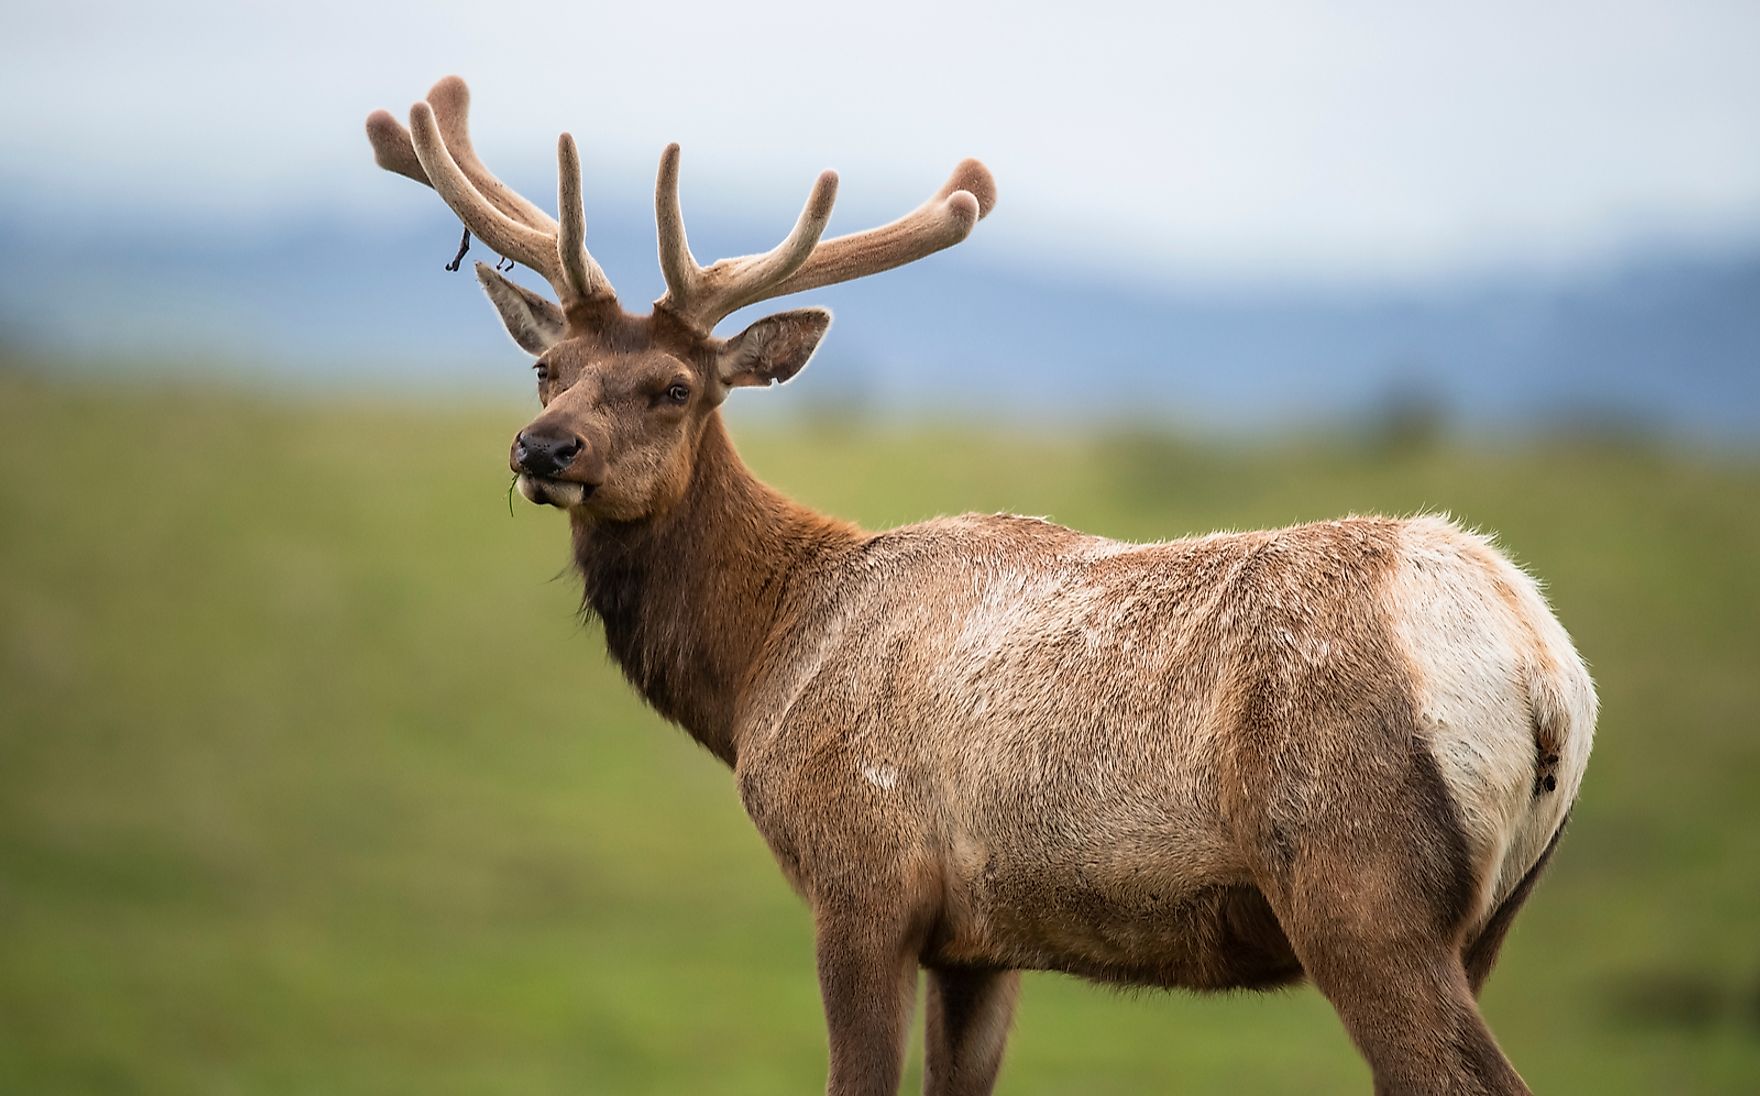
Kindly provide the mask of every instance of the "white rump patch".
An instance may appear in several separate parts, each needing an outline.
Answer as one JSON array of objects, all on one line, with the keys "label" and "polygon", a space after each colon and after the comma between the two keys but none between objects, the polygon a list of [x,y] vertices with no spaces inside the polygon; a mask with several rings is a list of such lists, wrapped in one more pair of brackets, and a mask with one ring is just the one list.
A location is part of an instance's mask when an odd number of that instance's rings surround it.
[{"label": "white rump patch", "polygon": [[[1489,915],[1535,861],[1575,798],[1592,740],[1595,713],[1593,687],[1569,640],[1529,577],[1483,539],[1436,518],[1410,521],[1402,537],[1402,563],[1387,587],[1396,633],[1415,672],[1424,735],[1455,804],[1483,886],[1481,916]],[[1533,789],[1537,749],[1532,675],[1538,671],[1569,700],[1561,701],[1558,787],[1540,795]]]}]

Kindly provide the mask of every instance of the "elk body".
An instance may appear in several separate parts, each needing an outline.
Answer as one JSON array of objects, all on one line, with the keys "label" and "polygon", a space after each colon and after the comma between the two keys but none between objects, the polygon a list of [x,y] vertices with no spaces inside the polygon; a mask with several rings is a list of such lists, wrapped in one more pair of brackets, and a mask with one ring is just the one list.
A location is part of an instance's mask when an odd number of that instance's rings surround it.
[{"label": "elk body", "polygon": [[968,160],[926,205],[887,227],[821,242],[837,179],[821,175],[792,234],[771,253],[699,267],[689,251],[677,200],[678,148],[666,150],[657,186],[660,261],[669,288],[648,316],[626,314],[586,247],[575,144],[561,137],[559,222],[497,181],[471,150],[464,83],[448,77],[412,108],[410,130],[378,111],[367,122],[380,165],[433,186],[477,237],[551,281],[560,307],[478,263],[478,275],[515,341],[535,356],[542,413],[517,435],[510,458],[523,496],[567,511],[587,608],[601,619],[611,652],[642,696],[733,768],[745,807],[814,916],[834,1094],[896,1092],[919,968],[927,970],[926,1091],[986,1094],[994,1086],[1022,970],[1057,970],[1105,982],[1205,990],[1278,987],[1308,977],[1331,1000],[1383,1092],[1523,1093],[1474,1002],[1512,919],[1556,845],[1589,757],[1597,703],[1587,671],[1532,581],[1482,539],[1438,518],[1363,518],[1146,545],[1117,543],[1025,517],[966,515],[875,533],[807,511],[756,480],[737,458],[717,410],[732,387],[784,381],[806,365],[830,318],[805,308],[764,318],[727,340],[711,334],[717,321],[746,304],[891,268],[962,240],[995,201],[989,172]]}]

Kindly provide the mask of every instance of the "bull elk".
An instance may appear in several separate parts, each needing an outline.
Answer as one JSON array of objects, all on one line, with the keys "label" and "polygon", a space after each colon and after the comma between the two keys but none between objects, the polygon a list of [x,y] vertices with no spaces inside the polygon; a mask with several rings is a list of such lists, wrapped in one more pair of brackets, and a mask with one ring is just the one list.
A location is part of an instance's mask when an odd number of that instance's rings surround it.
[{"label": "bull elk", "polygon": [[1054,970],[1109,983],[1204,990],[1265,989],[1310,978],[1335,1007],[1382,1092],[1525,1093],[1475,1004],[1511,922],[1557,843],[1589,757],[1598,700],[1586,669],[1534,582],[1482,538],[1438,517],[1365,517],[1148,544],[1119,543],[1022,516],[965,514],[874,533],[801,507],[753,477],[733,450],[719,410],[732,388],[786,382],[807,364],[832,319],[819,307],[779,312],[721,339],[714,326],[742,306],[895,268],[962,241],[996,201],[990,172],[968,159],[922,207],[883,227],[823,241],[838,177],[820,175],[793,230],[769,253],[699,265],[689,248],[678,198],[679,148],[664,150],[656,190],[659,260],[667,289],[646,316],[626,313],[586,245],[577,147],[561,135],[557,220],[496,179],[472,150],[465,83],[447,77],[411,109],[408,130],[381,110],[366,122],[379,165],[434,188],[471,234],[549,281],[560,305],[478,263],[476,273],[514,341],[534,358],[541,411],[513,440],[510,462],[523,497],[567,511],[586,610],[600,619],[611,654],[645,700],[733,769],[744,806],[813,916],[833,1094],[897,1092],[919,968],[927,970],[926,1092],[989,1093],[996,1081],[1022,970]]}]

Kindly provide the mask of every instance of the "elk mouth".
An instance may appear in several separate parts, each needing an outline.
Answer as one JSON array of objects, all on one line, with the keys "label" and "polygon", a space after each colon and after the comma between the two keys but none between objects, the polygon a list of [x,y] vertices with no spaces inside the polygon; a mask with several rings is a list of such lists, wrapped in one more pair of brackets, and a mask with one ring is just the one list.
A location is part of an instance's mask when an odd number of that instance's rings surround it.
[{"label": "elk mouth", "polygon": [[517,489],[522,496],[534,504],[554,506],[563,510],[581,506],[594,493],[597,485],[548,477],[541,477],[523,473],[517,478]]}]

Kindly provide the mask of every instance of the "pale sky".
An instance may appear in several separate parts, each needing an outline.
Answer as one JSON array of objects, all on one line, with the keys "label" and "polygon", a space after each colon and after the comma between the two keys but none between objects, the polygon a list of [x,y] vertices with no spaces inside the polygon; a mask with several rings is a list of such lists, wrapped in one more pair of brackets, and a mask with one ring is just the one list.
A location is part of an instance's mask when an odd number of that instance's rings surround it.
[{"label": "pale sky", "polygon": [[241,2],[10,4],[0,45],[0,204],[37,196],[237,224],[298,212],[347,218],[411,216],[412,188],[373,169],[360,125],[375,106],[403,114],[437,76],[456,71],[472,81],[479,150],[504,175],[547,181],[557,131],[571,129],[585,149],[589,197],[613,188],[626,206],[645,201],[658,151],[670,139],[685,144],[685,202],[749,210],[782,235],[817,170],[831,165],[844,176],[837,232],[915,205],[962,155],[981,156],[998,176],[1002,204],[987,231],[999,262],[1073,261],[1134,276],[1265,277],[1389,280],[1448,276],[1513,265],[1571,269],[1654,243],[1711,247],[1760,237],[1760,2],[1354,3],[986,4],[599,3],[245,3]]}]

